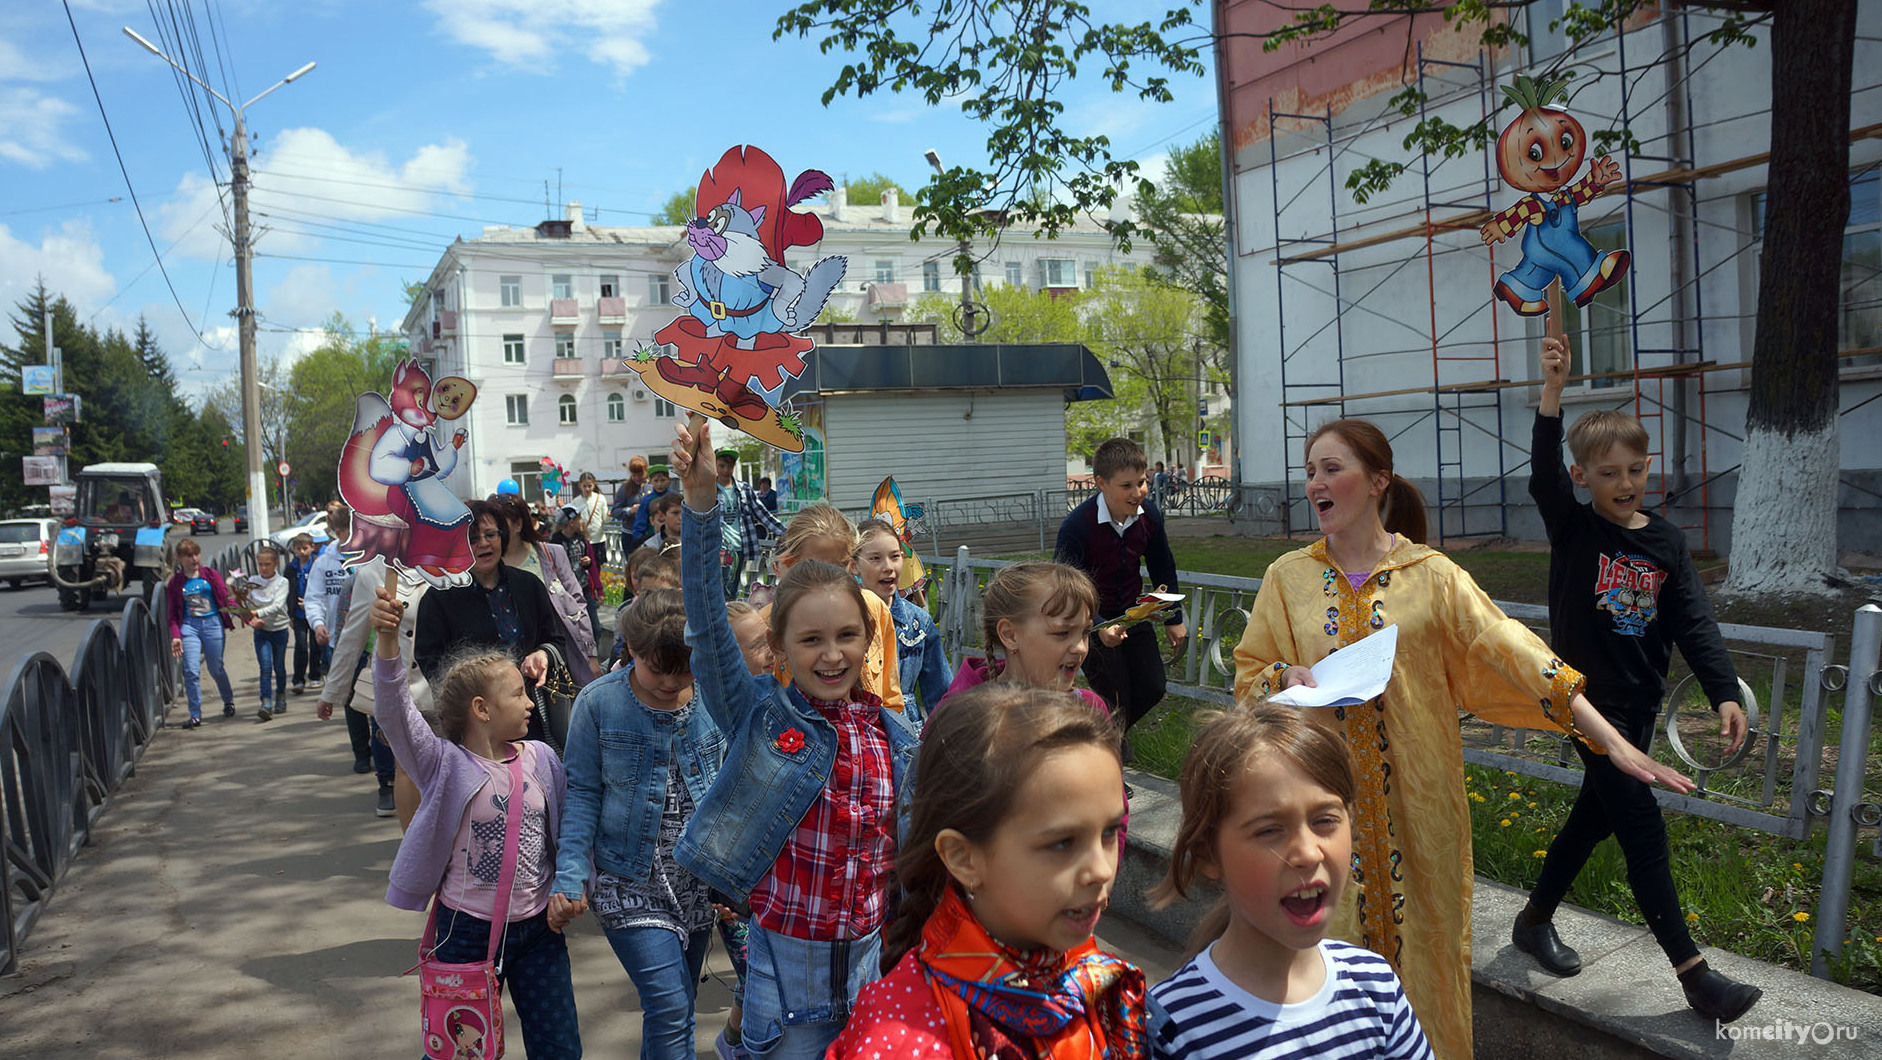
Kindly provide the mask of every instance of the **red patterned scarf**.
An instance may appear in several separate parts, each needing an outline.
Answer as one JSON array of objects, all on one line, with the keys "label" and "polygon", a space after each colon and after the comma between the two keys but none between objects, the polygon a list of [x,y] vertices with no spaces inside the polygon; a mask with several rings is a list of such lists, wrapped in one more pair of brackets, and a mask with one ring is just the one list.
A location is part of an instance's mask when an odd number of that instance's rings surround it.
[{"label": "red patterned scarf", "polygon": [[917,956],[944,1017],[954,1056],[976,1060],[1141,1060],[1149,1054],[1145,1027],[1145,978],[1140,970],[1119,958],[1100,951],[1092,938],[1067,953],[1014,951],[991,938],[952,886],[925,925]]}]

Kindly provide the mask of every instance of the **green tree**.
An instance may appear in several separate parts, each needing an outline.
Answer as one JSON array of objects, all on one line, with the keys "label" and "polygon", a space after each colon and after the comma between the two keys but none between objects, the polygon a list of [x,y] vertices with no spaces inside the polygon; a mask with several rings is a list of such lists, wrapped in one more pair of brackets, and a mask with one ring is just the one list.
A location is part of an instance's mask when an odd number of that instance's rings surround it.
[{"label": "green tree", "polygon": [[1203,306],[1206,333],[1212,347],[1225,352],[1230,348],[1228,282],[1220,140],[1219,131],[1213,130],[1195,142],[1172,150],[1163,182],[1141,184],[1136,200],[1139,223],[1153,248],[1152,261],[1148,274],[1155,282],[1190,292]]},{"label": "green tree", "polygon": [[344,317],[336,313],[324,325],[326,340],[295,363],[286,381],[288,429],[285,456],[294,470],[296,498],[321,500],[336,493],[339,453],[352,430],[357,396],[368,392],[385,392],[397,364],[408,352],[403,341],[387,336],[358,338]]},{"label": "green tree", "polygon": [[897,181],[877,171],[858,178],[849,178],[846,174],[843,183],[846,187],[848,201],[853,204],[875,204],[880,202],[884,192],[893,188],[901,201],[909,201],[913,198]]},{"label": "green tree", "polygon": [[690,189],[674,192],[665,202],[660,209],[651,216],[649,223],[653,225],[684,225],[696,217],[695,206],[696,191]]},{"label": "green tree", "polygon": [[1110,368],[1114,388],[1124,379],[1141,385],[1136,409],[1160,435],[1165,454],[1189,454],[1193,463],[1198,404],[1210,383],[1221,382],[1220,370],[1211,366],[1213,350],[1202,330],[1206,310],[1190,292],[1157,283],[1142,271],[1125,268],[1100,269],[1096,284],[1086,297],[1084,311],[1086,342]]}]

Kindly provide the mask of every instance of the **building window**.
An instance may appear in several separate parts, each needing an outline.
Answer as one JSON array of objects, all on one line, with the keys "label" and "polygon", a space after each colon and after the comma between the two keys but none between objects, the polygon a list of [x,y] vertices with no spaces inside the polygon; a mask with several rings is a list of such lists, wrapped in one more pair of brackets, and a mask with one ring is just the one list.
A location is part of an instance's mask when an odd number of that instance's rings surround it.
[{"label": "building window", "polygon": [[[1844,351],[1882,347],[1882,174],[1872,169],[1855,177],[1850,184],[1851,205],[1843,241],[1839,288],[1838,349]],[[1752,232],[1760,254],[1764,224],[1765,192],[1752,195]],[[1840,358],[1845,367],[1882,365],[1882,353]],[[1762,260],[1754,253],[1754,291]]]},{"label": "building window", "polygon": [[879,259],[874,262],[875,276],[875,283],[895,283],[896,262],[891,259]]},{"label": "building window", "polygon": [[522,303],[521,292],[521,275],[506,275],[500,277],[500,306],[506,308],[520,307]]},{"label": "building window", "polygon": [[676,418],[677,412],[675,404],[664,398],[656,396],[653,401],[655,419],[669,419]]},{"label": "building window", "polygon": [[565,394],[558,398],[558,418],[560,425],[565,426],[578,425],[578,408],[576,399],[573,395]]},{"label": "building window", "polygon": [[1078,285],[1076,260],[1071,259],[1042,258],[1038,260],[1041,286],[1053,288],[1072,288]]},{"label": "building window", "polygon": [[1083,264],[1084,286],[1087,290],[1095,288],[1096,284],[1096,276],[1098,265],[1094,262],[1087,261]]},{"label": "building window", "polygon": [[938,292],[940,288],[940,263],[935,261],[923,262],[922,268],[923,280],[923,292]]},{"label": "building window", "polygon": [[[1563,328],[1575,348],[1586,351],[1583,371],[1595,375],[1630,371],[1634,368],[1630,329],[1627,317],[1629,302],[1627,285],[1632,281],[1628,276],[1586,307],[1576,307],[1570,299],[1564,304]],[[1617,221],[1583,228],[1582,235],[1599,251],[1604,252],[1626,247],[1625,222]],[[1612,377],[1589,380],[1586,385],[1589,389],[1609,388],[1629,383],[1625,378]]]},{"label": "building window", "polygon": [[553,274],[551,280],[551,297],[557,299],[570,299],[574,297],[572,279],[572,274]]},{"label": "building window", "polygon": [[611,330],[602,332],[602,354],[605,359],[620,359],[623,355],[623,340],[622,333],[618,330]]},{"label": "building window", "polygon": [[575,356],[575,340],[573,332],[558,332],[555,336],[555,357],[560,358],[571,358]]},{"label": "building window", "polygon": [[666,305],[671,304],[671,276],[666,273],[658,273],[648,276],[648,303],[654,305]]},{"label": "building window", "polygon": [[625,421],[626,415],[626,402],[622,394],[614,392],[608,395],[606,401],[606,418],[609,423],[621,423]]},{"label": "building window", "polygon": [[615,274],[602,274],[599,278],[599,298],[611,298],[620,296],[619,276]]},{"label": "building window", "polygon": [[518,426],[525,426],[529,424],[528,411],[528,396],[523,394],[506,395],[506,421],[509,425]]},{"label": "building window", "polygon": [[1009,261],[1004,264],[1005,284],[1010,287],[1019,287],[1024,285],[1023,265],[1019,262]]},{"label": "building window", "polygon": [[525,337],[520,334],[505,334],[502,338],[503,358],[504,364],[521,365],[526,363],[526,352]]},{"label": "building window", "polygon": [[533,461],[519,461],[511,463],[509,477],[515,480],[519,486],[520,496],[526,499],[540,497],[542,488],[540,464]]}]

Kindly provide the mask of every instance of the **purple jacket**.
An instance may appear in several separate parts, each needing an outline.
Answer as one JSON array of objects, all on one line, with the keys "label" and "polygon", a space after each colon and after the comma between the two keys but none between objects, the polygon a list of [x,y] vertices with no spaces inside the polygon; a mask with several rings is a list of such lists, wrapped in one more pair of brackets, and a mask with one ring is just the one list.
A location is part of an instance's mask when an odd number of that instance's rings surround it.
[{"label": "purple jacket", "polygon": [[[179,569],[166,584],[166,595],[169,607],[169,625],[172,640],[181,638],[182,617],[185,613],[183,586],[188,580]],[[199,567],[198,573],[212,585],[222,624],[225,629],[232,629],[234,623],[228,611],[236,605],[221,575],[214,569],[205,565]]]},{"label": "purple jacket", "polygon": [[[947,692],[935,709],[944,704],[955,694],[993,679],[996,675],[985,658],[969,656],[963,659]],[[1109,717],[1112,713],[1109,705],[1094,691],[1084,688],[1074,688],[1089,704]]]},{"label": "purple jacket", "polygon": [[[434,733],[411,699],[404,661],[373,656],[375,716],[398,761],[421,790],[422,801],[394,856],[386,898],[391,905],[422,912],[440,885],[470,800],[488,780],[488,774],[469,750]],[[567,781],[561,759],[551,752],[537,755],[537,781],[545,795],[550,847],[544,854],[549,872],[553,876],[556,855],[555,846]]]}]

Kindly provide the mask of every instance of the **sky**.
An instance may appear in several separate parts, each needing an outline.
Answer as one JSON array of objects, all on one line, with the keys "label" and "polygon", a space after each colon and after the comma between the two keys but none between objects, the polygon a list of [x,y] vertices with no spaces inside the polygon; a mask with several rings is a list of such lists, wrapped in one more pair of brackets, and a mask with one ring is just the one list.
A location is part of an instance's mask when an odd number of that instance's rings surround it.
[{"label": "sky", "polygon": [[[0,288],[10,313],[41,277],[94,327],[130,329],[147,318],[190,397],[236,372],[235,278],[226,226],[228,112],[186,101],[171,67],[122,33],[126,25],[188,65],[222,95],[242,104],[310,61],[318,68],[248,107],[257,256],[253,270],[260,356],[291,360],[323,341],[319,327],[336,310],[355,328],[396,329],[406,307],[400,283],[424,278],[453,237],[477,237],[485,224],[532,225],[578,199],[600,225],[641,225],[673,192],[690,188],[727,147],[748,142],[767,149],[789,173],[818,167],[838,179],[881,171],[912,190],[930,174],[922,152],[934,148],[946,163],[984,164],[986,131],[949,104],[931,107],[914,94],[819,100],[849,56],[821,53],[815,39],[771,40],[783,0],[40,0],[0,5]],[[1141,160],[1153,174],[1171,147],[1199,139],[1217,119],[1214,80],[1177,74],[1174,102],[1160,105],[1113,93],[1096,76],[1073,81],[1062,98],[1068,130],[1109,135],[1116,155]],[[1143,19],[1148,9],[1132,0],[1098,0],[1099,17]]]}]

